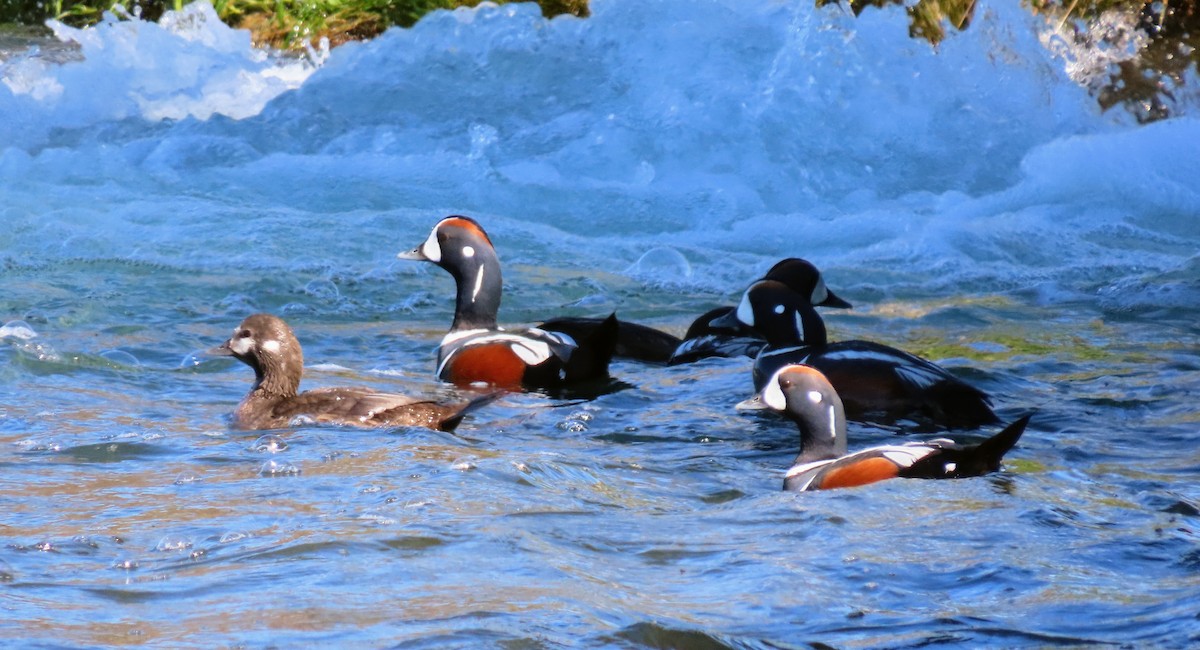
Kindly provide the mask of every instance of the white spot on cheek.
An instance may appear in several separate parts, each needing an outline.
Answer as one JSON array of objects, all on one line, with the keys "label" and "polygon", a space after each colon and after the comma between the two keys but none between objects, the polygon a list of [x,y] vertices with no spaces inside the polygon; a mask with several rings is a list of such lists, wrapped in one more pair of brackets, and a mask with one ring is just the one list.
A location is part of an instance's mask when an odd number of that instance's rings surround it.
[{"label": "white spot on cheek", "polygon": [[262,343],[262,348],[266,351],[273,354],[278,354],[281,350],[281,343],[276,340],[268,340]]},{"label": "white spot on cheek", "polygon": [[945,464],[944,469],[947,474],[953,473],[956,469],[956,463],[949,462]]},{"label": "white spot on cheek", "polygon": [[807,394],[807,398],[814,404],[820,404],[823,398],[822,394],[818,391],[809,391]]},{"label": "white spot on cheek", "polygon": [[462,255],[467,258],[471,258],[474,256],[475,252],[474,248],[470,246],[464,246],[462,249]]},{"label": "white spot on cheek", "polygon": [[780,304],[776,305],[774,309],[774,313],[780,315],[784,313],[785,309],[784,305]]},{"label": "white spot on cheek", "polygon": [[754,327],[755,321],[753,312],[753,308],[749,300],[748,294],[743,294],[742,299],[737,309],[736,314],[739,321],[749,327]]}]

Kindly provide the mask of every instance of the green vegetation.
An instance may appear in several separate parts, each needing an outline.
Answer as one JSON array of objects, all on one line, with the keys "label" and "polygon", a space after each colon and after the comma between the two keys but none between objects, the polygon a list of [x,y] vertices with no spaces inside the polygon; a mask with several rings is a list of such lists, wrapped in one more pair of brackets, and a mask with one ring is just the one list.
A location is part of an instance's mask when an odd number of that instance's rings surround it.
[{"label": "green vegetation", "polygon": [[[285,49],[300,49],[307,43],[326,36],[334,46],[347,41],[372,38],[393,25],[408,27],[429,11],[477,5],[483,0],[211,0],[220,19],[232,26],[250,30],[255,43]],[[97,23],[105,11],[115,11],[155,21],[167,10],[177,10],[192,0],[51,0],[37,1],[0,0],[0,23],[40,24],[51,17],[73,26],[82,26]],[[538,3],[547,17],[566,13],[582,16],[589,14],[586,0],[542,0]]]}]

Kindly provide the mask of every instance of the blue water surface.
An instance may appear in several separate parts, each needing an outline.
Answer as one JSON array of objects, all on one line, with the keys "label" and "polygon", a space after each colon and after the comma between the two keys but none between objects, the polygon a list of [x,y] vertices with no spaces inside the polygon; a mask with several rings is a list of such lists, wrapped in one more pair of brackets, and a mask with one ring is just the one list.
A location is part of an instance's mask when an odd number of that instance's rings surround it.
[{"label": "blue water surface", "polygon": [[[1200,643],[1200,408],[1200,254],[1200,130],[1193,85],[1177,89],[1175,118],[1147,125],[1097,107],[1077,69],[1113,53],[1063,49],[1063,37],[1013,3],[981,1],[969,28],[935,46],[909,38],[903,7],[862,12],[799,3],[594,1],[592,17],[543,19],[533,4],[434,13],[412,28],[297,59],[266,54],[199,3],[158,23],[115,19],[89,30],[55,29],[78,49],[38,48],[0,60],[0,640],[15,646],[76,646],[655,647],[1187,647]],[[618,315],[680,334],[699,312],[734,302],[747,283],[783,256],[809,258],[855,309],[826,315],[832,337],[880,340],[932,358],[991,394],[1005,421],[1035,410],[1033,423],[998,475],[958,481],[893,481],[858,489],[796,495],[779,490],[799,439],[787,422],[732,409],[751,392],[748,360],[716,360],[670,368],[620,361],[612,367],[623,388],[594,398],[510,394],[470,417],[456,433],[301,426],[274,432],[232,431],[227,417],[253,380],[249,368],[203,355],[250,313],[267,310],[289,320],[306,350],[306,387],[355,384],[414,394],[452,395],[433,378],[433,349],[452,318],[452,280],[440,269],[394,260],[453,212],[477,217],[499,248],[507,283],[501,321],[519,325],[555,315]],[[922,437],[911,429],[851,424],[851,448]]]}]

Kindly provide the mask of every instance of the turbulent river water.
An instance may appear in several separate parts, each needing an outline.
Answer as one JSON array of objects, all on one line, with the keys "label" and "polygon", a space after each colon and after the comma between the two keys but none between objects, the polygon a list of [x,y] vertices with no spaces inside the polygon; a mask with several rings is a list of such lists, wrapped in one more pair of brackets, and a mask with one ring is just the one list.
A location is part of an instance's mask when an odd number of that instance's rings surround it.
[{"label": "turbulent river water", "polygon": [[[124,19],[56,35],[77,45],[8,52],[0,70],[0,640],[22,646],[113,646],[626,647],[1194,646],[1200,642],[1200,352],[1200,132],[1194,87],[1176,89],[1176,117],[1142,127],[1120,112],[1101,113],[1071,72],[1105,53],[1073,50],[1013,3],[981,2],[972,26],[935,47],[908,38],[903,8],[851,14],[804,3],[594,1],[592,18],[543,20],[531,4],[432,14],[410,29],[296,60],[268,56],[197,4],[156,24]],[[893,481],[857,489],[793,495],[779,488],[800,441],[786,421],[733,410],[751,391],[748,360],[726,359],[670,368],[620,360],[612,369],[622,388],[592,399],[514,393],[475,413],[454,433],[299,426],[266,434],[231,430],[228,417],[253,380],[248,367],[203,355],[248,314],[265,310],[289,319],[306,351],[306,387],[353,384],[420,394],[450,395],[433,377],[433,348],[451,320],[453,285],[444,271],[394,259],[423,240],[437,219],[456,212],[480,219],[498,246],[507,281],[501,321],[517,325],[556,315],[618,315],[680,334],[697,313],[735,300],[747,283],[783,256],[810,258],[855,309],[825,314],[832,339],[876,339],[930,357],[991,394],[1004,421],[1035,410],[1031,427],[996,475],[958,481]],[[851,423],[850,448],[929,435]]]}]

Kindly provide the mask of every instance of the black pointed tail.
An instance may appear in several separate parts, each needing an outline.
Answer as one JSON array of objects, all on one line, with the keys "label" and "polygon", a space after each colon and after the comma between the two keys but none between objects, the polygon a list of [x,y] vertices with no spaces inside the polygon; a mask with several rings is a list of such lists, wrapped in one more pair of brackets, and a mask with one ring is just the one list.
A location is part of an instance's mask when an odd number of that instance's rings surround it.
[{"label": "black pointed tail", "polygon": [[491,392],[474,397],[462,405],[460,409],[455,413],[444,419],[439,423],[438,430],[449,432],[455,430],[461,423],[465,416],[481,407],[494,401],[506,392],[501,390]]},{"label": "black pointed tail", "polygon": [[1033,414],[1030,413],[1013,422],[999,433],[967,451],[966,456],[961,465],[977,468],[979,474],[995,471],[999,469],[1001,459],[1017,442],[1025,430]]},{"label": "black pointed tail", "polygon": [[940,382],[929,388],[926,403],[934,420],[951,428],[975,428],[983,425],[999,423],[999,419],[991,409],[989,397],[982,391],[960,380],[955,379]]},{"label": "black pointed tail", "polygon": [[608,377],[608,366],[616,350],[619,331],[619,324],[614,312],[584,338],[577,340],[577,347],[572,353],[564,368],[565,379],[568,383]]}]

